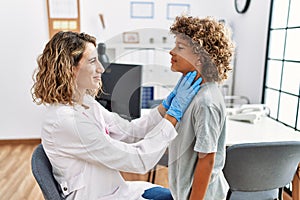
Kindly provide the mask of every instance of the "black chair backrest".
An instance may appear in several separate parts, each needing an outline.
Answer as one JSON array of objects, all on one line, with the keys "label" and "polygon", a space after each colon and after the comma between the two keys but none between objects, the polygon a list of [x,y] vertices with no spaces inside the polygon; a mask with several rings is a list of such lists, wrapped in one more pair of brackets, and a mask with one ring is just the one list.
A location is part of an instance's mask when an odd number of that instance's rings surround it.
[{"label": "black chair backrest", "polygon": [[253,143],[232,145],[226,149],[226,162],[223,171],[229,185],[231,191],[240,191],[247,192],[264,191],[283,187],[291,182],[293,178],[300,161],[300,141],[292,141],[290,142],[273,142]]},{"label": "black chair backrest", "polygon": [[60,194],[58,184],[54,178],[52,172],[52,167],[47,156],[46,155],[43,148],[42,144],[39,144],[33,152],[31,162],[32,172],[42,192],[45,199],[48,200],[56,200],[65,199],[60,196]]}]

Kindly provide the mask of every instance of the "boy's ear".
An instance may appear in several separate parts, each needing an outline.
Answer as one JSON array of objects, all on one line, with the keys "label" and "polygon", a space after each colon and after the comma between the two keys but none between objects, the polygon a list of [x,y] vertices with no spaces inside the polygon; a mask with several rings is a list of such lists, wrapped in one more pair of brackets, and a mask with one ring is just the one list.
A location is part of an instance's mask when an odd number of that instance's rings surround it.
[{"label": "boy's ear", "polygon": [[196,65],[197,67],[201,67],[202,65],[201,61],[199,60],[201,59],[197,59]]},{"label": "boy's ear", "polygon": [[195,67],[197,71],[200,71],[202,67],[202,63],[201,63],[200,59],[197,59],[196,64],[195,62]]},{"label": "boy's ear", "polygon": [[202,63],[201,63],[200,59],[197,59],[195,66],[195,68],[198,73],[196,74],[199,74],[201,76],[202,67]]}]

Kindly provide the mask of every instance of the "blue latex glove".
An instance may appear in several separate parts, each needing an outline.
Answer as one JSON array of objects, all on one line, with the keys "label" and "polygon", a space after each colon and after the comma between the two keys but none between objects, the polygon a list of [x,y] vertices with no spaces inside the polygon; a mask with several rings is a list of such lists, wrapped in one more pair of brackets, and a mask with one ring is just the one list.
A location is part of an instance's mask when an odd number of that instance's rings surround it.
[{"label": "blue latex glove", "polygon": [[200,84],[202,80],[202,78],[200,78],[193,83],[194,80],[197,74],[196,70],[193,72],[189,72],[183,79],[179,85],[177,89],[177,93],[175,97],[173,99],[170,107],[166,113],[176,118],[178,122],[179,122],[185,111],[195,95],[196,95],[200,88]]},{"label": "blue latex glove", "polygon": [[177,88],[178,90],[179,85],[182,80],[184,76],[182,76],[177,83],[175,87],[171,93],[169,94],[167,98],[162,101],[162,104],[164,108],[168,110],[170,106],[173,99],[177,93]]},{"label": "blue latex glove", "polygon": [[146,199],[157,200],[173,200],[172,196],[169,189],[161,187],[155,187],[145,190],[144,194],[141,196]]}]

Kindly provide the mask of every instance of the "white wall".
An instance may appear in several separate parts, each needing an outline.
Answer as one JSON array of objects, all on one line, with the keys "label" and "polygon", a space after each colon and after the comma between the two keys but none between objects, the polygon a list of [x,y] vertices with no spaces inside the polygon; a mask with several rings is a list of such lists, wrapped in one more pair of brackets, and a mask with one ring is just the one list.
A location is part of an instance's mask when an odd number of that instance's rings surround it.
[{"label": "white wall", "polygon": [[[42,51],[44,46],[49,39],[46,8],[46,0],[9,0],[11,1],[0,1],[0,22],[1,26],[0,39],[1,70],[0,77],[1,98],[0,105],[0,139],[36,138],[40,138],[40,127],[41,123],[40,119],[44,111],[43,106],[36,106],[32,101],[30,91],[32,83],[31,76],[36,65],[36,58]],[[235,87],[235,93],[237,94],[249,96],[252,103],[260,102],[262,89],[266,39],[269,14],[269,1],[251,1],[250,10],[242,16],[234,12],[233,0],[212,0],[208,1],[204,0],[186,0],[176,1],[173,0],[169,3],[191,3],[191,15],[205,16],[208,15],[225,18],[232,27],[234,31],[234,38],[238,47],[237,49],[235,75],[236,82]],[[169,1],[165,0],[155,1],[155,14],[153,19],[130,19],[129,11],[130,7],[130,0],[112,0],[108,1],[100,0],[81,0],[81,30],[97,37],[99,42],[108,40],[114,36],[125,31],[143,28],[161,28],[168,29],[172,22],[166,19],[166,5]],[[102,29],[98,15],[100,12],[104,15],[106,26],[105,30]]]},{"label": "white wall", "polygon": [[32,83],[31,78],[33,70],[36,65],[35,61],[37,56],[42,50],[43,46],[48,38],[47,15],[44,14],[46,9],[44,1],[37,1],[31,0],[27,1],[19,0],[13,0],[9,1],[0,1],[0,22],[1,26],[0,39],[0,48],[1,62],[0,67],[1,71],[0,76],[0,88],[1,93],[0,108],[0,139],[13,138],[30,138],[39,136],[40,116],[43,109],[34,105],[31,100],[30,89]]}]

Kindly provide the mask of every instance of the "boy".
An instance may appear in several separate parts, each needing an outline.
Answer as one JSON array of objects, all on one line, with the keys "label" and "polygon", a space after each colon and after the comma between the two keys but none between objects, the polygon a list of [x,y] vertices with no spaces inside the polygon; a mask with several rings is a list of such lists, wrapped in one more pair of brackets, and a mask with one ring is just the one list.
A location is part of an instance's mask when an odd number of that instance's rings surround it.
[{"label": "boy", "polygon": [[226,29],[223,23],[220,23],[214,19],[209,17],[202,19],[195,17],[181,16],[176,18],[170,30],[176,37],[176,46],[170,51],[171,57],[172,71],[176,71],[185,74],[196,69],[198,73],[196,78],[202,77],[201,89],[195,97],[184,114],[179,124],[177,124],[176,129],[179,134],[171,143],[169,147],[169,185],[173,198],[177,200],[198,200],[202,199],[209,200],[220,200],[225,198],[228,189],[228,185],[223,175],[222,171],[225,161],[225,131],[226,109],[223,97],[217,85],[227,78],[227,73],[231,70],[230,64],[234,46]]}]

